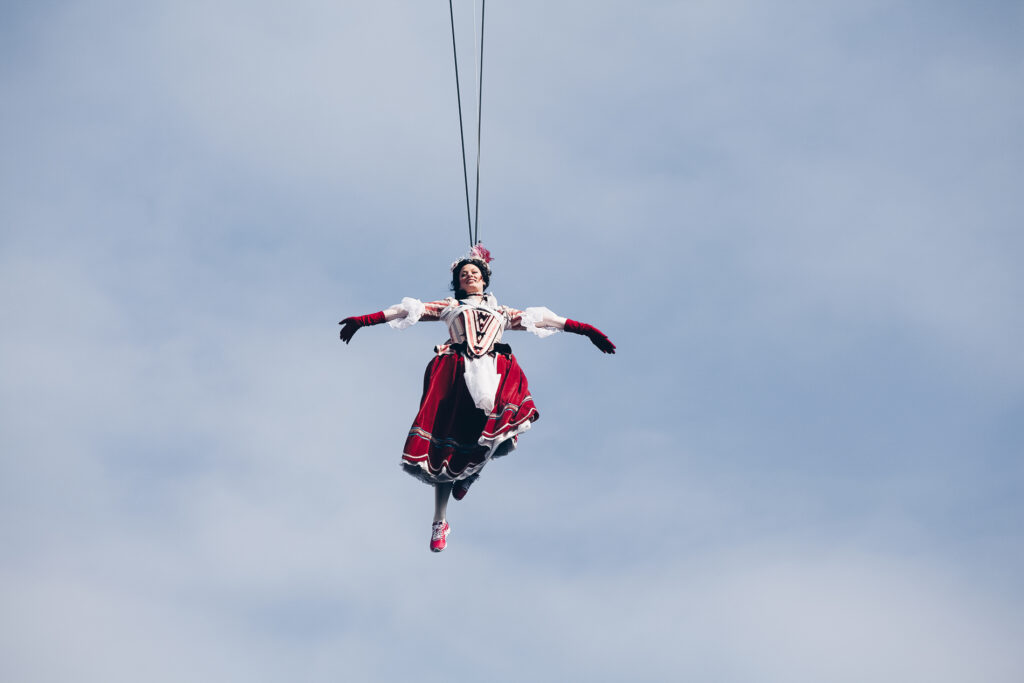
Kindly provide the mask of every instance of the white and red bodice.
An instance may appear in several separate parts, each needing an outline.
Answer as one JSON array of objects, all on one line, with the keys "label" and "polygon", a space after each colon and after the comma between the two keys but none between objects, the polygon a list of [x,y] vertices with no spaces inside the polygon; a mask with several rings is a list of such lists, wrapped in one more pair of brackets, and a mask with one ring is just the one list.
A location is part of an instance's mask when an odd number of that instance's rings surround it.
[{"label": "white and red bodice", "polygon": [[402,303],[385,310],[389,325],[399,329],[408,327],[420,320],[438,320],[445,323],[449,332],[449,341],[436,347],[437,354],[462,353],[465,357],[465,378],[467,386],[477,406],[486,412],[492,410],[499,379],[497,374],[494,355],[495,345],[501,342],[504,329],[527,330],[542,337],[552,334],[558,329],[551,323],[562,320],[545,307],[529,308],[524,311],[500,305],[492,294],[486,294],[481,300],[449,298],[426,303],[410,298],[403,299]]},{"label": "white and red bodice", "polygon": [[476,304],[461,300],[457,306],[447,308],[441,312],[439,317],[448,326],[451,344],[464,345],[465,356],[477,358],[489,354],[494,350],[494,345],[501,341],[503,332],[513,316],[519,312],[487,305],[486,303]]}]

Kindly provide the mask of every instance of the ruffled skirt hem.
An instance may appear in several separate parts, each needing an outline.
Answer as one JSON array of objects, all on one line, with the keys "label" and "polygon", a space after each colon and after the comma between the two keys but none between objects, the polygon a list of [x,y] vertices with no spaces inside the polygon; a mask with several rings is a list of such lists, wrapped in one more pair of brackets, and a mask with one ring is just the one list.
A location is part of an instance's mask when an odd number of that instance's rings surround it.
[{"label": "ruffled skirt hem", "polygon": [[404,453],[400,465],[406,473],[429,485],[435,485],[439,483],[448,483],[464,480],[474,480],[479,477],[481,471],[486,464],[492,460],[507,455],[516,449],[519,435],[530,429],[532,421],[528,420],[499,439],[486,439],[482,436],[479,443],[483,446],[490,446],[482,461],[468,466],[460,472],[454,474],[448,467],[447,462],[442,462],[440,470],[432,471],[427,457],[417,458]]},{"label": "ruffled skirt hem", "polygon": [[494,409],[487,414],[475,406],[464,381],[464,358],[455,354],[444,354],[434,358],[427,368],[424,379],[424,391],[419,411],[406,440],[400,465],[409,474],[430,485],[476,478],[489,460],[506,455],[516,448],[519,435],[529,430],[539,414],[530,395],[526,379],[513,355],[498,355],[497,368],[500,378]]}]

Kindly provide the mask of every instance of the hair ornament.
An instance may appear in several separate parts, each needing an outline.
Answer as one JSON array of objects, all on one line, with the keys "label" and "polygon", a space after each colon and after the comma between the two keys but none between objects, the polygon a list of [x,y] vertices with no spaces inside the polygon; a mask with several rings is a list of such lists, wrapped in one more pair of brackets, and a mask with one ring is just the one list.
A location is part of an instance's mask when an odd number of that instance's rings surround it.
[{"label": "hair ornament", "polygon": [[488,249],[483,246],[482,243],[479,242],[471,248],[469,254],[470,258],[473,258],[481,260],[488,264],[493,260],[493,258]]},{"label": "hair ornament", "polygon": [[483,266],[482,270],[486,270],[489,275],[490,271],[489,263],[494,260],[489,250],[479,242],[475,245],[473,245],[467,255],[461,257],[452,263],[450,270],[454,271],[458,264],[473,261]]}]

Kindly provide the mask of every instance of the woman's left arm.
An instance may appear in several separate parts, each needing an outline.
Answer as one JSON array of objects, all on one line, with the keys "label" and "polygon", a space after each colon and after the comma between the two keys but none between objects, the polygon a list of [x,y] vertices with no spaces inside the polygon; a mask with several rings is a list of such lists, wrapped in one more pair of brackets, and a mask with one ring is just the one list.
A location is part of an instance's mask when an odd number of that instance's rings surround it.
[{"label": "woman's left arm", "polygon": [[567,332],[586,336],[604,353],[614,354],[616,347],[605,334],[593,326],[559,316],[548,309],[543,307],[528,308],[523,311],[508,308],[509,318],[509,329],[530,331],[541,336],[546,336],[553,333],[557,330],[563,330]]},{"label": "woman's left arm", "polygon": [[563,319],[563,329],[567,332],[587,336],[595,346],[605,353],[614,354],[616,347],[605,334],[595,327],[588,324],[569,319]]}]

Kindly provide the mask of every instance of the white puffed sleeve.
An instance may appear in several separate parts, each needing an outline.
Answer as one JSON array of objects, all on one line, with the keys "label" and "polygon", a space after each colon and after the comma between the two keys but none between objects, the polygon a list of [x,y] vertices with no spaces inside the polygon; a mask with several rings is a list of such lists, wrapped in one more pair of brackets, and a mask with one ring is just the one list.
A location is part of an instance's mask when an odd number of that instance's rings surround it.
[{"label": "white puffed sleeve", "polygon": [[521,318],[522,324],[525,329],[530,332],[541,338],[547,337],[559,331],[560,327],[556,326],[562,319],[546,307],[530,307],[523,310]]},{"label": "white puffed sleeve", "polygon": [[401,302],[385,310],[385,316],[390,327],[401,330],[408,328],[420,320],[425,310],[425,305],[419,300],[414,298],[404,297]]}]

